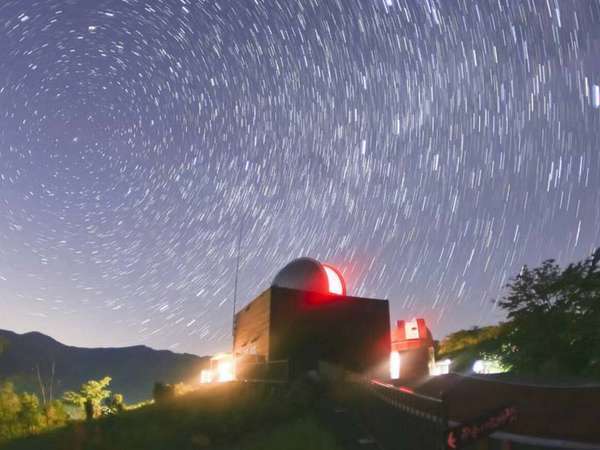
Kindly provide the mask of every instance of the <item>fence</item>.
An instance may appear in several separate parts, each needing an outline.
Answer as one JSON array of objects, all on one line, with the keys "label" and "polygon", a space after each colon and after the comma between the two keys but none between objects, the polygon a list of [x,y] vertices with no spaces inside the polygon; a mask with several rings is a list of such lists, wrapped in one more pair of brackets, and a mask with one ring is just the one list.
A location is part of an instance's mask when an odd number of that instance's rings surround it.
[{"label": "fence", "polygon": [[[413,392],[409,389],[395,386],[372,380],[363,382],[360,387],[365,393],[362,403],[364,411],[363,420],[369,424],[374,434],[382,443],[384,448],[392,450],[397,449],[447,449],[447,428],[459,424],[448,419],[446,398],[435,398]],[[498,431],[478,441],[463,447],[463,450],[550,450],[554,449],[583,450],[600,449],[600,445],[559,439],[550,439],[516,434],[503,431]]]},{"label": "fence", "polygon": [[442,399],[435,398],[417,394],[405,388],[400,388],[375,381],[369,381],[356,386],[362,393],[362,400],[358,406],[361,411],[363,420],[386,449],[398,449],[441,450],[446,448],[445,434],[447,429],[447,420]]}]

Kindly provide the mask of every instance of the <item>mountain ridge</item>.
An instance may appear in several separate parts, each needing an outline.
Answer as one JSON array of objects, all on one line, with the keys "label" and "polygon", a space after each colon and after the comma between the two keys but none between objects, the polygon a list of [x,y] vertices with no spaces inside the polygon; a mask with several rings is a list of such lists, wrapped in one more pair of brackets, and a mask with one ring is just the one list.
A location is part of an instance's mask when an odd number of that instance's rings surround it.
[{"label": "mountain ridge", "polygon": [[64,391],[77,389],[80,385],[88,380],[111,376],[111,390],[124,394],[126,402],[136,402],[151,398],[154,382],[159,381],[168,383],[187,382],[194,382],[200,372],[208,363],[208,358],[186,353],[179,354],[168,350],[156,350],[144,345],[137,345],[125,347],[103,347],[87,348],[66,345],[45,334],[35,331],[20,334],[9,330],[0,330],[0,379],[7,379],[15,383],[17,389],[39,393],[40,389],[37,374],[38,366],[44,383],[49,386],[53,364],[55,368],[54,384],[53,389],[60,396]]}]

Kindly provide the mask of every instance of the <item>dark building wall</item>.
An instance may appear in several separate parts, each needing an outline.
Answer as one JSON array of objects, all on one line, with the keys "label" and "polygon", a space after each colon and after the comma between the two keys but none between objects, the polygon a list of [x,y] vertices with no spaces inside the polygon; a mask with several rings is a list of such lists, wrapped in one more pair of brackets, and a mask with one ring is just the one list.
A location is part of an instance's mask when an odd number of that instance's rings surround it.
[{"label": "dark building wall", "polygon": [[[354,371],[365,371],[369,369],[387,367],[390,350],[389,306],[387,301],[361,298],[336,296],[276,287],[272,287],[251,303],[249,310],[243,309],[238,315],[235,341],[237,350],[248,337],[268,333],[268,343],[259,347],[269,361],[290,360],[295,369],[300,371],[314,368],[319,360],[333,363]],[[264,311],[267,296],[270,311],[267,316]],[[268,317],[268,325],[263,322]]]},{"label": "dark building wall", "polygon": [[234,346],[234,353],[238,355],[243,354],[250,355],[255,354],[264,356],[266,358],[269,354],[269,331],[271,306],[271,290],[266,290],[249,304],[236,314],[235,319]]},{"label": "dark building wall", "polygon": [[420,347],[400,352],[400,377],[397,383],[400,384],[414,381],[425,378],[429,375],[429,364],[433,355],[433,348],[429,347]]},{"label": "dark building wall", "polygon": [[[392,341],[391,346],[393,351],[399,352],[400,356],[400,377],[397,381],[398,384],[409,383],[428,376],[429,374],[429,363],[434,361],[433,352],[434,341],[431,332],[427,327],[424,319],[418,318],[419,319],[408,321],[398,321],[396,325],[392,330]],[[412,327],[415,322],[418,326],[418,337],[407,338],[406,327]]]}]

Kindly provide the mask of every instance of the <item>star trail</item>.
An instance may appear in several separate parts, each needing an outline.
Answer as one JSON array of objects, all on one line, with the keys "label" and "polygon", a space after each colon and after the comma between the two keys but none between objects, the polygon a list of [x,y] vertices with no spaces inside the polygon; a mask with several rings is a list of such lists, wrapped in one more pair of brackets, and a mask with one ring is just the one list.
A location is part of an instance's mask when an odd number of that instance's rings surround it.
[{"label": "star trail", "polygon": [[335,265],[345,276],[350,294],[389,299],[393,320],[423,315],[437,338],[460,328],[497,322],[503,317],[494,304],[506,282],[525,264],[534,265],[549,257],[564,263],[587,256],[600,241],[600,189],[598,146],[600,118],[600,4],[594,1],[538,0],[451,1],[441,0],[2,0],[0,8],[0,328],[41,331],[72,345],[97,346],[138,344],[202,354],[229,349],[237,235],[242,226],[238,306],[268,287],[277,270],[298,256],[310,256]]}]

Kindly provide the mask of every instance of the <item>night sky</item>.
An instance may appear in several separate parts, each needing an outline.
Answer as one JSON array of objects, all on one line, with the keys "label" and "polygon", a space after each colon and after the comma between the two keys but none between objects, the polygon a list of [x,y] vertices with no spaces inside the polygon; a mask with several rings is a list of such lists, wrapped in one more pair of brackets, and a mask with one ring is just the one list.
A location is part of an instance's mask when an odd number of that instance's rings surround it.
[{"label": "night sky", "polygon": [[600,241],[600,89],[600,2],[580,0],[495,0],[491,1],[409,0],[1,0],[0,5],[0,328],[46,333],[70,345],[115,346],[138,344],[204,354],[229,349],[237,233],[243,221],[239,307],[267,288],[279,268],[303,254],[334,264],[343,272],[351,294],[390,299],[392,319],[426,317],[436,338],[463,327],[493,323],[504,317],[494,304],[506,282],[525,264],[534,265],[551,256],[563,264],[587,256]]}]

